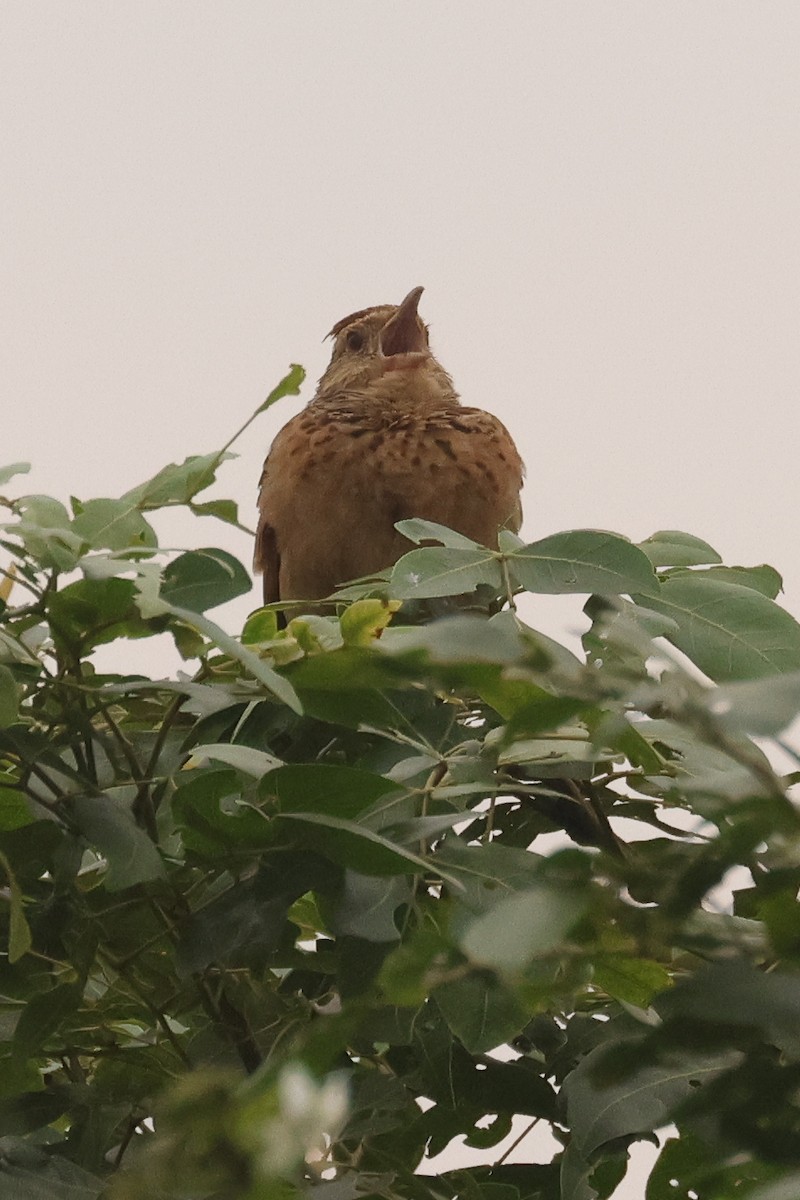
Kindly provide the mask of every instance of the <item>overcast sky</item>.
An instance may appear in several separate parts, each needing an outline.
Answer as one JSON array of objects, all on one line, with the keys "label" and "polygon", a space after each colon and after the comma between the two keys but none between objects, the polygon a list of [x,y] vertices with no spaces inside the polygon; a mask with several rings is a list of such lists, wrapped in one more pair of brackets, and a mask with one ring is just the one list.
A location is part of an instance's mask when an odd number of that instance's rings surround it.
[{"label": "overcast sky", "polygon": [[[295,360],[310,370],[302,400],[285,402],[250,430],[216,492],[239,500],[243,519],[252,524],[259,467],[275,430],[309,397],[328,357],[321,339],[337,318],[372,303],[396,302],[419,283],[434,347],[467,403],[491,409],[510,427],[528,464],[523,533],[531,539],[575,526],[614,529],[637,540],[660,528],[686,529],[713,543],[730,563],[770,562],[785,574],[785,604],[800,616],[800,540],[797,535],[800,372],[800,4],[795,0],[505,0],[291,0],[58,0],[4,0],[0,9],[0,347],[3,387],[0,461],[33,460],[28,490],[83,497],[119,494],[171,461],[220,446]],[[214,525],[160,524],[168,544],[222,544],[249,562],[248,539]],[[575,625],[581,602],[537,601],[531,620],[552,633]]]}]

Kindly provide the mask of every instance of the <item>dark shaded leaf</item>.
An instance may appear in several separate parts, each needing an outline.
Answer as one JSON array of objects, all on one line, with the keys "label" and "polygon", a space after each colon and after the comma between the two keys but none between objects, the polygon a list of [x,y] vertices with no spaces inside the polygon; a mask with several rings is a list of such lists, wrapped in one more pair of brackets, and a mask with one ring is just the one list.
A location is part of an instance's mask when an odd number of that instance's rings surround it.
[{"label": "dark shaded leaf", "polygon": [[252,584],[250,577],[238,560],[225,551],[214,548],[206,548],[184,554],[171,562],[164,572],[161,593],[162,598],[170,604],[201,613],[226,602],[250,591]]},{"label": "dark shaded leaf", "polygon": [[109,797],[96,797],[84,796],[75,798],[73,808],[76,823],[88,842],[102,854],[107,862],[106,886],[109,891],[117,891],[161,877],[164,873],[164,865],[156,847],[144,831],[136,823],[129,810],[117,804]]}]

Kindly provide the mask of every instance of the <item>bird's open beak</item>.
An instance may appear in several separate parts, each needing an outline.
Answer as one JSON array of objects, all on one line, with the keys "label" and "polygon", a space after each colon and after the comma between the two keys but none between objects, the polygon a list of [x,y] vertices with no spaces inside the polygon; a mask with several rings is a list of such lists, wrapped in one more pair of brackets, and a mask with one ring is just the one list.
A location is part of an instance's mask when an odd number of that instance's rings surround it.
[{"label": "bird's open beak", "polygon": [[405,354],[428,353],[428,345],[424,326],[420,320],[417,311],[420,298],[423,292],[423,287],[415,287],[405,298],[383,328],[380,337],[380,347],[383,357],[392,357]]}]

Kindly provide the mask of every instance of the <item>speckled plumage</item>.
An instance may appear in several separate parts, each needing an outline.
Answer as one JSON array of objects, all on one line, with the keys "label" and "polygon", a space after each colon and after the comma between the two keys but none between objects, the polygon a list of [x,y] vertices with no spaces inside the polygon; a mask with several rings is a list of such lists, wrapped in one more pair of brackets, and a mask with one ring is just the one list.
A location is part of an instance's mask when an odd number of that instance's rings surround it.
[{"label": "speckled plumage", "polygon": [[449,376],[430,352],[427,330],[417,314],[420,287],[397,306],[379,306],[355,313],[334,325],[332,358],[313,400],[279,432],[269,452],[261,477],[255,566],[264,573],[264,601],[321,599],[348,580],[387,568],[413,546],[393,528],[396,521],[416,516],[446,525],[483,544],[497,546],[498,528],[519,529],[523,465],[510,435],[498,419],[481,409],[461,406]]}]

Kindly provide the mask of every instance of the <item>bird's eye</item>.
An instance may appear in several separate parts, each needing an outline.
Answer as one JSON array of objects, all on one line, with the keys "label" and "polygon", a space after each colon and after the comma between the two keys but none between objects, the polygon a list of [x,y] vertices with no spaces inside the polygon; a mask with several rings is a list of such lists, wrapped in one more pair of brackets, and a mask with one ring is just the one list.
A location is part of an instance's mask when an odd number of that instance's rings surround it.
[{"label": "bird's eye", "polygon": [[358,351],[362,349],[364,344],[364,336],[359,330],[352,330],[348,332],[346,339],[347,348],[354,351]]}]

